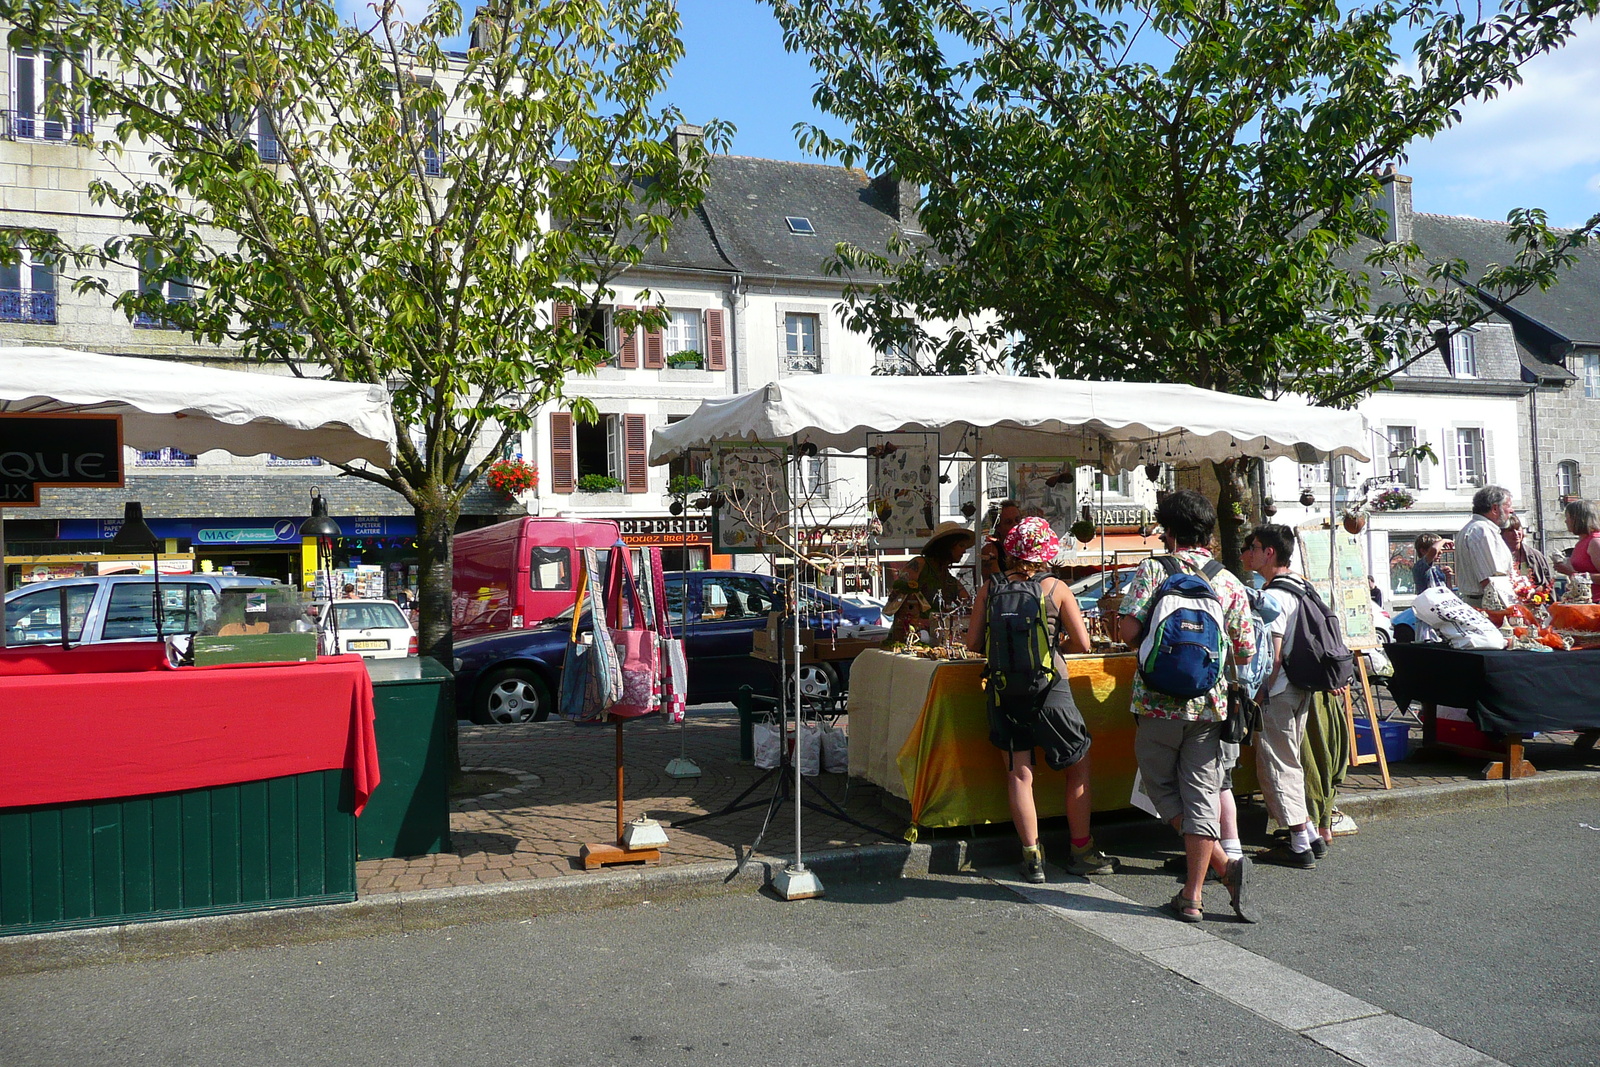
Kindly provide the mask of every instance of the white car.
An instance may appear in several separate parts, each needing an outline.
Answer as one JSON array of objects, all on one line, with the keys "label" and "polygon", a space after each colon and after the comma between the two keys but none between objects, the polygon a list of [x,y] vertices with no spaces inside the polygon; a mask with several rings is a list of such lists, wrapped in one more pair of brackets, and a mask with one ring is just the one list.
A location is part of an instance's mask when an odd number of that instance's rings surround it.
[{"label": "white car", "polygon": [[406,614],[394,601],[374,599],[342,599],[332,602],[318,601],[315,608],[319,631],[323,634],[323,654],[357,654],[365,658],[381,659],[400,658],[418,655],[418,638]]}]

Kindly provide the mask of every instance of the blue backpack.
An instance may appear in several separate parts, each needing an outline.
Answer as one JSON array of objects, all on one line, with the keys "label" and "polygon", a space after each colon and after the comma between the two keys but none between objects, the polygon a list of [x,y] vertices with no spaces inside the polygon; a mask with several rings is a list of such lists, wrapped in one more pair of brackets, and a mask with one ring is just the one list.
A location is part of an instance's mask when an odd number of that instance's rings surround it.
[{"label": "blue backpack", "polygon": [[1199,576],[1185,570],[1174,556],[1166,555],[1156,557],[1168,573],[1151,600],[1143,638],[1138,655],[1140,673],[1147,689],[1184,700],[1210,693],[1221,682],[1227,655],[1224,609],[1209,581],[1224,569],[1220,561],[1209,561]]},{"label": "blue backpack", "polygon": [[1236,677],[1248,695],[1254,696],[1272,670],[1274,656],[1268,625],[1282,613],[1270,599],[1261,596],[1261,590],[1246,589],[1251,609],[1251,620],[1255,638],[1255,653],[1248,663],[1236,665]]}]

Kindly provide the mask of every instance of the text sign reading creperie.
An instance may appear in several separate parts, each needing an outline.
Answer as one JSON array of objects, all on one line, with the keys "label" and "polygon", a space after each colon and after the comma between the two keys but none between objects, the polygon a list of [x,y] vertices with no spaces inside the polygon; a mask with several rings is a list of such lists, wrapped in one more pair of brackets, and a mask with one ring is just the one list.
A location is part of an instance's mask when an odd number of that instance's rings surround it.
[{"label": "text sign reading creperie", "polygon": [[0,506],[38,506],[38,487],[118,487],[123,485],[121,416],[114,415],[24,415],[0,414]]}]

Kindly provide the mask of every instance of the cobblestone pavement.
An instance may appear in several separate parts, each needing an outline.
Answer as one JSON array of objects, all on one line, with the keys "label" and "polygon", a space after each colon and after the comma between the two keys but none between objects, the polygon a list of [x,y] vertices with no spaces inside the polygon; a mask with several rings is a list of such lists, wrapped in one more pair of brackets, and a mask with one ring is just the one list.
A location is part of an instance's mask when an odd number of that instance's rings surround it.
[{"label": "cobblestone pavement", "polygon": [[[453,803],[451,818],[454,853],[358,862],[358,891],[363,896],[413,889],[485,884],[534,878],[585,877],[578,854],[585,842],[609,842],[615,838],[614,728],[552,723],[492,727],[461,725],[461,762],[467,770],[496,770],[515,777],[515,783],[499,791]],[[744,811],[676,829],[670,823],[724,807],[766,773],[738,761],[738,723],[731,708],[695,708],[685,729],[653,721],[628,724],[624,729],[627,818],[645,814],[667,823],[670,840],[659,861],[666,865],[742,858],[759,832],[776,780],[770,777],[746,798],[760,803]],[[807,781],[806,798],[823,803],[813,790],[838,802],[857,822],[886,831],[886,837],[811,810],[805,811],[803,846],[808,852],[899,840],[910,818],[904,803],[865,781],[827,773]],[[1472,781],[1480,776],[1483,760],[1464,757],[1396,763],[1390,769],[1395,787]],[[1540,770],[1597,767],[1592,755],[1573,752],[1572,735],[1549,735],[1529,745],[1527,758]],[[769,858],[791,855],[794,808],[785,802],[774,819],[759,855]],[[1383,790],[1376,764],[1351,771],[1341,793],[1355,795]],[[702,770],[700,778],[675,780],[664,772],[682,745]]]}]

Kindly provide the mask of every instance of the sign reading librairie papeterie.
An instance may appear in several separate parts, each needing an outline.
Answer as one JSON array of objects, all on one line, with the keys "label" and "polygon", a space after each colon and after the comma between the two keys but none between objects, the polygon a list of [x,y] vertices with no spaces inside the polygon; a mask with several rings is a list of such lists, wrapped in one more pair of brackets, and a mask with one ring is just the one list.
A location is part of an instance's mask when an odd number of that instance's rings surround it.
[{"label": "sign reading librairie papeterie", "polygon": [[0,506],[38,506],[40,487],[119,487],[123,485],[121,417],[116,415],[25,415],[0,413]]}]

